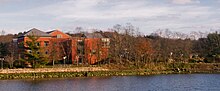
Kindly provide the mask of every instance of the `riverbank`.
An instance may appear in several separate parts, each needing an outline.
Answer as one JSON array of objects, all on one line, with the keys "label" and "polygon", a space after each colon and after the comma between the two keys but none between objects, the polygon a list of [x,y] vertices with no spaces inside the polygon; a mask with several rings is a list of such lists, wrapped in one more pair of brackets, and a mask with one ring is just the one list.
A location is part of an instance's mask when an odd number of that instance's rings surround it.
[{"label": "riverbank", "polygon": [[182,64],[149,64],[138,68],[127,66],[111,65],[107,65],[100,67],[81,67],[61,68],[38,68],[34,69],[30,68],[20,69],[4,69],[0,70],[0,79],[29,79],[48,78],[59,78],[78,77],[83,77],[102,76],[116,76],[135,75],[146,75],[165,74],[186,74],[191,73],[220,73],[220,64],[206,64],[202,63],[202,64],[185,64],[180,63]]},{"label": "riverbank", "polygon": [[27,68],[11,69],[1,69],[0,72],[0,79],[27,79],[32,78],[30,79],[41,78],[55,78],[72,77],[81,77],[86,76],[87,72],[108,72],[109,69],[104,68],[100,67],[76,67],[68,68],[64,67],[66,68],[35,68],[37,69]]},{"label": "riverbank", "polygon": [[0,74],[0,79],[31,79],[48,78],[66,78],[79,77],[83,77],[106,76],[127,76],[138,75],[142,76],[149,75],[166,74],[184,74],[201,73],[220,73],[220,71],[183,71],[179,72],[175,71],[148,71],[132,70],[128,70],[124,71],[123,70],[119,71],[89,71],[73,72],[40,72],[34,73],[36,72],[20,73],[14,73]]}]

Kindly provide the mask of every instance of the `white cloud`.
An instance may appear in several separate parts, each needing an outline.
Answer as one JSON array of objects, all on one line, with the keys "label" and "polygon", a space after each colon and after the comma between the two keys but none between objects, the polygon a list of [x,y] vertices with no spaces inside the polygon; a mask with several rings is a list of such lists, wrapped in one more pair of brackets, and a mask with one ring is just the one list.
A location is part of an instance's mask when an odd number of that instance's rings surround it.
[{"label": "white cloud", "polygon": [[[199,26],[205,26],[206,28],[216,26],[218,26],[218,16],[220,15],[219,10],[215,9],[211,6],[204,6],[197,4],[191,4],[194,3],[198,3],[198,0],[169,0],[176,4],[181,4],[183,5],[178,5],[163,3],[157,4],[151,2],[154,0],[137,0],[139,1],[131,0],[119,0],[121,1],[115,0],[65,0],[59,3],[55,3],[39,7],[35,7],[24,10],[11,12],[12,13],[0,13],[0,19],[3,21],[8,21],[5,23],[12,24],[17,24],[16,28],[17,27],[22,27],[27,28],[36,27],[41,29],[45,29],[58,28],[66,30],[74,29],[73,26],[81,26],[89,28],[107,28],[111,27],[115,24],[120,24],[131,23],[140,28],[140,32],[149,33],[156,30],[160,28],[166,28],[173,29],[177,31],[190,30],[198,30],[203,27],[196,27]],[[188,28],[182,28],[186,26]],[[1,22],[0,25],[1,28]]]},{"label": "white cloud", "polygon": [[[44,7],[38,8],[34,10],[29,10],[24,12],[37,11],[36,13],[47,14],[56,16],[56,19],[62,20],[63,19],[87,19],[85,20],[92,19],[92,20],[99,19],[113,19],[128,18],[145,17],[149,17],[162,15],[165,13],[169,13],[167,7],[155,7],[150,5],[146,5],[145,1],[144,0],[139,2],[122,0],[123,1],[119,1],[101,0],[76,0],[72,1],[68,1],[61,3]],[[107,3],[111,3],[111,6],[106,7],[105,5],[109,4]]]},{"label": "white cloud", "polygon": [[23,1],[21,0],[0,0],[0,4],[8,3],[13,2]]},{"label": "white cloud", "polygon": [[171,3],[178,4],[189,4],[196,3],[200,3],[200,1],[198,0],[170,0],[173,2]]}]

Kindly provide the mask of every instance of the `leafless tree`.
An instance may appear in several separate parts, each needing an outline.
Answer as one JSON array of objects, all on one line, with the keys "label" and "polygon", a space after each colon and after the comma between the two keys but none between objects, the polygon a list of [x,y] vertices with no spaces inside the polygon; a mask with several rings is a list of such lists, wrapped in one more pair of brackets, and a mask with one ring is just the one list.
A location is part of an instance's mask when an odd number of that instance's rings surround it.
[{"label": "leafless tree", "polygon": [[84,29],[81,27],[76,27],[75,30],[76,33],[82,33]]},{"label": "leafless tree", "polygon": [[13,66],[14,61],[15,62],[17,55],[18,57],[17,53],[18,47],[17,49],[16,43],[11,42],[7,44],[7,49],[9,53],[8,54],[5,58],[5,61],[9,63],[10,68],[14,67]]},{"label": "leafless tree", "polygon": [[71,54],[72,50],[72,44],[71,46],[72,43],[71,42],[73,41],[69,40],[64,42],[59,42],[59,44],[61,47],[62,51],[64,55],[64,58],[66,57],[67,58],[62,60],[64,61],[64,66],[66,63],[66,59],[69,61],[70,59]]},{"label": "leafless tree", "polygon": [[61,55],[62,52],[58,50],[60,50],[60,46],[58,45],[58,41],[51,41],[50,44],[50,53],[49,53],[52,60],[52,64],[54,67],[55,61],[62,59],[60,58],[62,58]]},{"label": "leafless tree", "polygon": [[11,69],[13,66],[14,61],[15,62],[14,56],[12,55],[9,55],[5,56],[5,61],[8,62],[8,63]]},{"label": "leafless tree", "polygon": [[5,35],[6,32],[3,30],[0,32],[1,35]]},{"label": "leafless tree", "polygon": [[165,29],[165,38],[172,38],[173,34],[173,32],[168,29]]}]

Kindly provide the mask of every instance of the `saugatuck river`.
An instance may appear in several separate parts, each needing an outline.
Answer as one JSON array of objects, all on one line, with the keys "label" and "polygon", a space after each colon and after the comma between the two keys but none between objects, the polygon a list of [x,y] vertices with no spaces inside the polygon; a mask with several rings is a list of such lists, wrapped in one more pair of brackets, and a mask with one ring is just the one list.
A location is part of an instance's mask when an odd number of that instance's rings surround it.
[{"label": "saugatuck river", "polygon": [[220,74],[170,74],[168,75],[162,75],[140,76],[123,76],[101,77],[96,77],[74,78],[66,78],[52,79],[48,79],[26,80],[28,79],[22,80],[0,80],[0,91],[220,91]]}]

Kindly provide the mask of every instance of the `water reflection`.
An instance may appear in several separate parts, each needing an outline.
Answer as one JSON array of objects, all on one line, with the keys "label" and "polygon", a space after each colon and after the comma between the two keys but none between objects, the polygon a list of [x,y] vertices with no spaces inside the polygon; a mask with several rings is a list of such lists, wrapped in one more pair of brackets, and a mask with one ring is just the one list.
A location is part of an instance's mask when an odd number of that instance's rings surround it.
[{"label": "water reflection", "polygon": [[143,76],[125,76],[103,77],[95,77],[77,78],[55,79],[49,79],[31,80],[33,79],[27,80],[0,80],[0,91],[220,91],[220,74],[179,74],[181,75],[175,74],[177,75],[165,75]]}]

